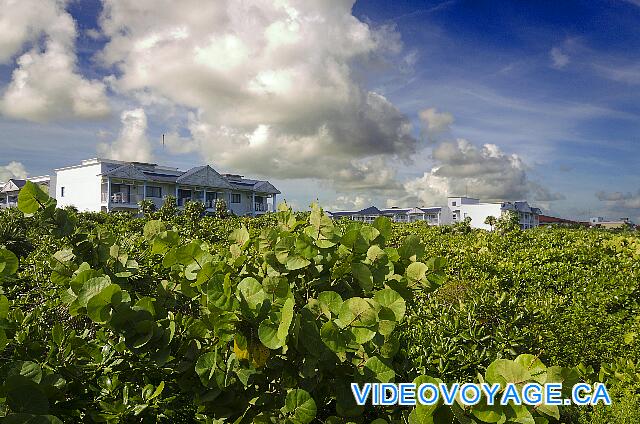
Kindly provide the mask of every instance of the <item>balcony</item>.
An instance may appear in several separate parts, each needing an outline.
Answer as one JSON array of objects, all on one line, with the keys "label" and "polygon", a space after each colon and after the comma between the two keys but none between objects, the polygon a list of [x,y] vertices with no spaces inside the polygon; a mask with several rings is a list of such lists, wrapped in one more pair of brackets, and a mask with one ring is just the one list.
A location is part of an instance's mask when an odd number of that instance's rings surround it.
[{"label": "balcony", "polygon": [[101,199],[103,203],[107,203],[108,199],[111,204],[124,205],[137,205],[140,200],[143,200],[137,195],[131,195],[128,193],[120,192],[112,193],[109,199],[107,192],[101,192]]}]

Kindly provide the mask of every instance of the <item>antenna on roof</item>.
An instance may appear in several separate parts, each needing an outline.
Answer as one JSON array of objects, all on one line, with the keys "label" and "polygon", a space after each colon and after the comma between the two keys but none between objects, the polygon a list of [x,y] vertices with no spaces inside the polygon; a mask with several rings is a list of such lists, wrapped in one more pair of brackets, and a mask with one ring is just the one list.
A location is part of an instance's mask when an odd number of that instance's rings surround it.
[{"label": "antenna on roof", "polygon": [[163,132],[162,136],[162,140],[163,150],[165,146],[165,135]]}]

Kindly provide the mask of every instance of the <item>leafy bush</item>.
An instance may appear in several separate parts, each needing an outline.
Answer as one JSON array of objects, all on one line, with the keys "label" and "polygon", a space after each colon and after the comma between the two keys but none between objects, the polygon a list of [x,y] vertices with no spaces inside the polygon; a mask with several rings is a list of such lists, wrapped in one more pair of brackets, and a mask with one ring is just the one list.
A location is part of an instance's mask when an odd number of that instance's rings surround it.
[{"label": "leafy bush", "polygon": [[[23,223],[32,248],[21,260],[4,248],[0,254],[0,412],[7,422],[150,422],[372,422],[532,422],[631,419],[639,384],[634,358],[638,358],[638,267],[627,238],[619,251],[611,233],[600,231],[548,229],[500,234],[458,227],[430,227],[422,223],[398,225],[379,218],[373,226],[343,221],[333,222],[316,206],[311,213],[292,213],[287,207],[259,218],[203,218],[196,222],[177,212],[173,201],[153,220],[116,214],[90,214],[57,209],[53,200],[28,183],[20,194],[19,208],[28,216],[7,218]],[[603,381],[616,388],[621,407],[584,409],[446,406],[409,408],[356,407],[349,389],[350,382],[486,380],[504,383],[516,374],[520,381]],[[545,367],[542,362],[569,366],[584,362],[577,368]]]}]

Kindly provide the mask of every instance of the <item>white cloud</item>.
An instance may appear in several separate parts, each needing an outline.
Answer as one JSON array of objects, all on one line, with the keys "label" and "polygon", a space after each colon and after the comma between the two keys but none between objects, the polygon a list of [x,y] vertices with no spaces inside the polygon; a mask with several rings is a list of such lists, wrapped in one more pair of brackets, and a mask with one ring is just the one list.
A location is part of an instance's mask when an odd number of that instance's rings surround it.
[{"label": "white cloud", "polygon": [[121,73],[113,82],[115,91],[136,95],[144,91],[146,99],[167,99],[182,108],[193,111],[185,121],[191,140],[172,132],[166,139],[168,147],[175,152],[199,151],[206,160],[222,168],[277,178],[316,178],[331,182],[342,188],[353,186],[383,189],[397,185],[389,168],[392,161],[409,159],[418,148],[409,120],[382,95],[365,89],[354,71],[387,55],[401,54],[400,36],[392,27],[374,28],[351,15],[352,1],[321,1],[292,0],[239,2],[230,0],[205,3],[196,0],[179,3],[146,0],[128,1],[105,0],[101,26],[109,41],[100,57],[104,64],[118,67]]},{"label": "white cloud", "polygon": [[596,193],[596,197],[601,201],[606,202],[610,207],[614,207],[618,209],[628,210],[631,209],[640,209],[640,191],[634,194],[629,192],[625,193],[621,192],[612,192],[600,191]]},{"label": "white cloud", "polygon": [[391,199],[387,204],[416,205],[426,206],[443,204],[447,196],[466,195],[484,200],[518,200],[533,196],[533,200],[549,202],[563,197],[552,193],[545,188],[529,179],[526,166],[518,155],[504,153],[496,144],[485,144],[479,148],[464,139],[439,143],[434,148],[432,154],[435,166],[421,177],[407,181],[404,185],[406,197],[397,199]]},{"label": "white cloud", "polygon": [[333,211],[342,210],[360,210],[369,206],[373,205],[373,200],[371,197],[360,195],[350,196],[352,195],[338,195],[333,204],[326,209]]},{"label": "white cloud", "polygon": [[0,167],[0,182],[5,182],[11,178],[24,179],[26,178],[28,174],[23,164],[19,162],[13,161],[5,165]]},{"label": "white cloud", "polygon": [[77,68],[75,50],[76,27],[73,18],[65,10],[66,2],[53,0],[0,0],[0,8],[3,12],[0,18],[0,63],[8,63],[27,46],[32,46],[29,50],[18,57],[11,81],[5,90],[0,101],[0,112],[10,117],[40,122],[63,118],[96,118],[105,116],[110,112],[104,84],[99,81],[86,79],[80,75]]},{"label": "white cloud", "polygon": [[550,57],[552,61],[552,67],[558,69],[562,69],[570,63],[570,57],[559,48],[554,46],[550,51]]},{"label": "white cloud", "polygon": [[597,72],[607,79],[632,85],[636,85],[640,84],[640,63],[615,64],[607,63],[608,64],[601,63],[593,65]]},{"label": "white cloud", "polygon": [[98,145],[98,152],[101,156],[112,159],[131,161],[149,162],[153,159],[151,144],[146,135],[147,125],[147,118],[143,109],[125,110],[121,115],[121,120],[122,126],[118,138],[110,144],[106,143],[102,143]]},{"label": "white cloud", "polygon": [[419,112],[419,116],[423,124],[423,132],[428,138],[433,139],[441,134],[449,131],[454,121],[453,115],[447,112],[438,112],[437,108],[430,108],[424,109]]}]

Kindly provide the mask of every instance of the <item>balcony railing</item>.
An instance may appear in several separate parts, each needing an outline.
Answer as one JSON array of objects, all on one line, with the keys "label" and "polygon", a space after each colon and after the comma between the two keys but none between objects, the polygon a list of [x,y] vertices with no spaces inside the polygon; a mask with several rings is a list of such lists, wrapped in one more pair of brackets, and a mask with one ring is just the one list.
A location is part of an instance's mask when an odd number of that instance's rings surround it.
[{"label": "balcony railing", "polygon": [[263,203],[258,203],[256,202],[254,206],[254,211],[259,212],[266,212],[268,209],[267,204]]},{"label": "balcony railing", "polygon": [[120,192],[112,193],[110,198],[106,192],[102,192],[101,195],[102,202],[106,203],[108,199],[110,203],[121,204],[137,204],[139,200],[139,196]]}]

